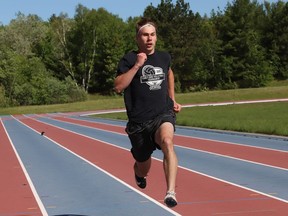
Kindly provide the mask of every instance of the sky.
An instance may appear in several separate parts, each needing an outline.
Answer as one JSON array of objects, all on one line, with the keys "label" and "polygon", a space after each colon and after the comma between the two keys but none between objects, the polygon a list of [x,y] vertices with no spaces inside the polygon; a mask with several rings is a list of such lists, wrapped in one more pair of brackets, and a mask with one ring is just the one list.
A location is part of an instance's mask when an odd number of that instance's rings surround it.
[{"label": "sky", "polygon": [[[46,21],[54,14],[58,16],[61,12],[68,14],[69,18],[73,18],[75,14],[75,9],[78,4],[81,4],[86,7],[90,9],[97,9],[101,7],[105,8],[109,12],[115,15],[117,15],[125,21],[130,17],[141,16],[147,6],[151,4],[155,7],[162,1],[160,0],[1,0],[0,11],[0,24],[7,25],[9,24],[11,20],[16,18],[16,14],[20,12],[27,16],[30,14],[37,15],[44,21]],[[205,14],[209,15],[212,10],[219,11],[217,9],[224,10],[228,2],[233,2],[233,0],[185,0],[186,4],[188,2],[193,13],[199,12],[201,16],[205,15]],[[267,0],[270,2],[276,2],[279,0]],[[264,0],[258,0],[259,3],[263,3]],[[173,0],[174,4],[177,0]],[[283,1],[287,3],[287,0]]]}]

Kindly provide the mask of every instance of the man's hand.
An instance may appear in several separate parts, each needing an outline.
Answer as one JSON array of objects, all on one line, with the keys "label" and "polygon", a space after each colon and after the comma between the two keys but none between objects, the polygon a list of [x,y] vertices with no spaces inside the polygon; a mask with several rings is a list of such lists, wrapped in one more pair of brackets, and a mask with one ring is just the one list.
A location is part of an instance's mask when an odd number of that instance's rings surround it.
[{"label": "man's hand", "polygon": [[177,113],[181,111],[182,106],[176,102],[174,100],[174,105],[173,109],[175,113]]},{"label": "man's hand", "polygon": [[147,55],[144,53],[138,53],[137,55],[137,59],[135,63],[135,65],[139,67],[139,68],[143,66],[143,65],[147,59]]}]

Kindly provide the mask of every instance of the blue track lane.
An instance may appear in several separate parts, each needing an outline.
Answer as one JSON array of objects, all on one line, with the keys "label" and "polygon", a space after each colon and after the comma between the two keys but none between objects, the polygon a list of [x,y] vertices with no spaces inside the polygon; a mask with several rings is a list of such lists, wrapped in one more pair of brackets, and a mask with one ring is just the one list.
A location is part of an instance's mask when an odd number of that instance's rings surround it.
[{"label": "blue track lane", "polygon": [[[3,122],[7,131],[30,176],[37,191],[49,215],[99,215],[103,216],[120,215],[132,216],[139,215],[174,215],[172,213],[143,196],[115,179],[91,164],[59,146],[53,142],[37,133],[15,120],[11,119]],[[84,127],[73,126],[74,130]],[[67,128],[72,126],[67,124]]]}]

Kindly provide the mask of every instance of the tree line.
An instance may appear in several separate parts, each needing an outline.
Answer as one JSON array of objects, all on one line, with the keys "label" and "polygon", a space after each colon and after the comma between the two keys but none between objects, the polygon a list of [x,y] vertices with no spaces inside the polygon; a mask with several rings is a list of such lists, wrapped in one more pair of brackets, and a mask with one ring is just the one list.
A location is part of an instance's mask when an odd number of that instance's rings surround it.
[{"label": "tree line", "polygon": [[[0,106],[52,104],[85,100],[88,93],[113,94],[113,83],[119,60],[126,52],[137,49],[135,42],[135,24],[140,17],[129,17],[125,22],[117,15],[112,14],[103,8],[90,9],[80,4],[76,7],[74,17],[70,18],[64,13],[57,15],[53,14],[48,21],[43,21],[39,16],[31,14],[26,16],[20,12],[9,24],[0,26]],[[170,0],[162,0],[157,6],[149,5],[145,8],[143,15],[156,21],[158,28],[158,39],[157,48],[171,53],[176,82],[176,92],[188,92],[206,90],[263,87],[273,80],[281,80],[288,79],[288,3],[280,0],[274,3],[245,0],[235,0],[228,2],[224,10],[212,10],[210,15],[201,16],[198,12],[194,12],[184,0],[178,0],[174,3]]]}]

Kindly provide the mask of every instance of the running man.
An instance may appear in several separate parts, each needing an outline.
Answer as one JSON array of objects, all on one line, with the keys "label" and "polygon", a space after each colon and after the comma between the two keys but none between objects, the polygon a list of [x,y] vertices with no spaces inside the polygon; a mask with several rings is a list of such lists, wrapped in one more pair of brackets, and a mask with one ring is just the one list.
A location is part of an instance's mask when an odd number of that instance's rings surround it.
[{"label": "running man", "polygon": [[181,105],[175,101],[174,88],[174,75],[170,66],[171,62],[171,56],[166,52],[155,50],[157,39],[157,28],[154,22],[146,18],[142,18],[136,25],[136,40],[138,47],[138,51],[132,51],[124,55],[119,63],[117,73],[114,84],[114,88],[117,93],[124,92],[124,99],[128,120],[126,131],[132,144],[131,152],[135,160],[134,167],[135,180],[138,186],[143,189],[146,187],[146,178],[151,166],[151,156],[154,150],[161,149],[163,153],[163,165],[166,181],[167,189],[164,201],[168,207],[173,207],[177,205],[176,195],[175,191],[178,162],[174,147],[173,138],[175,129],[176,115],[181,109]]}]

